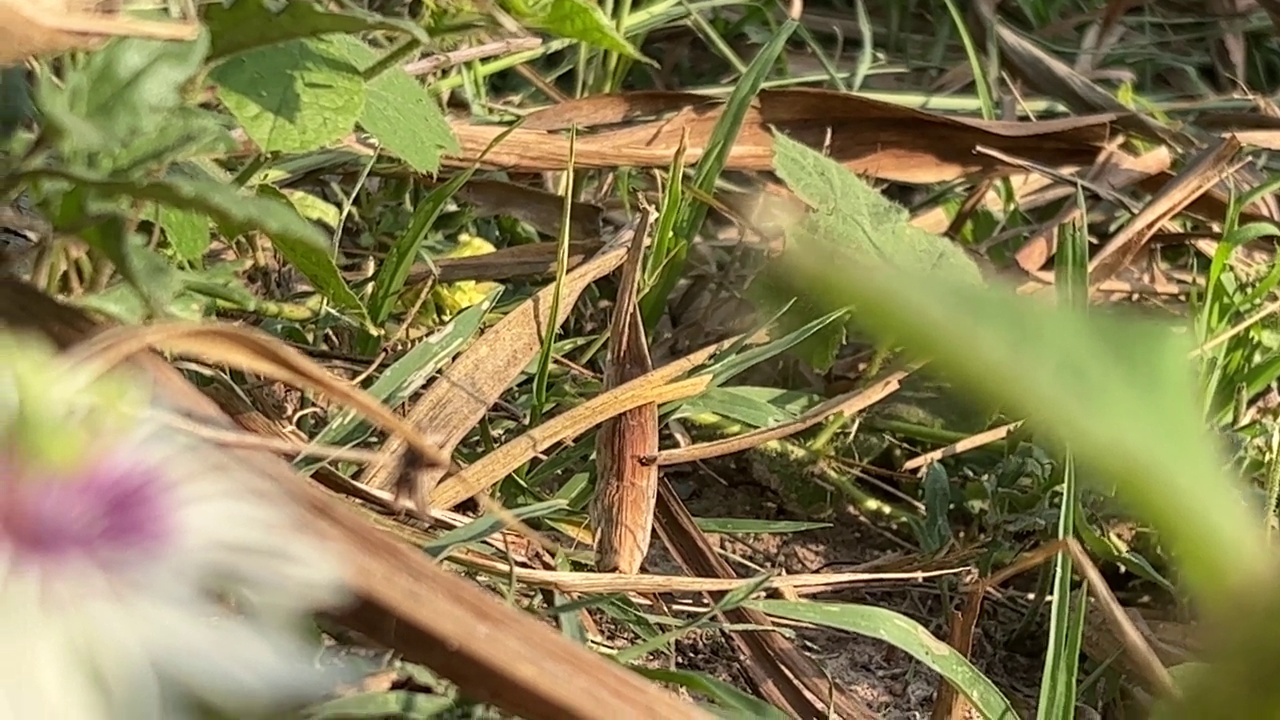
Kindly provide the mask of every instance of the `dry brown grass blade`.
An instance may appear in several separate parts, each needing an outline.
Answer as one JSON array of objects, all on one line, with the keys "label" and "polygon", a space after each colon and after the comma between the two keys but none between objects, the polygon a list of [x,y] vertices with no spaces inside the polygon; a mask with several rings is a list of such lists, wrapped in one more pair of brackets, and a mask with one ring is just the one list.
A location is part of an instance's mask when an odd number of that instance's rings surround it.
[{"label": "dry brown grass blade", "polygon": [[698,376],[671,383],[661,369],[601,394],[545,422],[500,446],[471,465],[443,480],[428,497],[431,507],[449,508],[493,486],[524,463],[537,457],[559,443],[579,435],[607,420],[632,409],[649,404],[658,404],[691,397],[704,391],[710,384],[711,376]]},{"label": "dry brown grass blade", "polygon": [[1169,671],[1162,663],[1144,634],[1140,631],[1133,619],[1112,592],[1101,572],[1079,542],[1073,536],[1064,542],[1081,575],[1087,580],[1088,585],[1113,632],[1123,643],[1133,665],[1152,689],[1164,695],[1176,697],[1179,692]]},{"label": "dry brown grass blade", "polygon": [[996,10],[998,4],[997,0],[977,0],[970,4],[969,26],[981,45],[985,46],[988,38],[994,38],[999,48],[1001,59],[1013,73],[1035,91],[1060,100],[1077,112],[1090,113],[1109,113],[1114,115],[1116,124],[1134,132],[1172,144],[1179,148],[1193,146],[1190,139],[1124,107],[1113,95],[1007,26],[998,18]]},{"label": "dry brown grass blade", "polygon": [[[649,549],[657,491],[658,467],[641,462],[658,451],[658,405],[651,402],[622,412],[602,422],[596,437],[596,485],[589,512],[595,540],[596,569],[601,572],[638,573]],[[611,323],[603,387],[607,393],[654,370],[638,305],[639,285],[643,274],[644,242],[633,241],[622,267]],[[646,206],[636,237],[645,238],[656,213]]]},{"label": "dry brown grass blade", "polygon": [[427,463],[447,467],[450,460],[448,455],[422,437],[414,428],[359,388],[336,378],[321,366],[279,340],[259,330],[234,325],[181,322],[169,322],[148,326],[119,327],[106,330],[67,352],[74,360],[105,371],[138,353],[154,349],[229,367],[324,394],[361,413],[368,419],[400,437]]},{"label": "dry brown grass blade", "polygon": [[164,40],[191,41],[198,36],[200,25],[195,22],[164,22],[143,20],[119,15],[121,3],[117,0],[0,0],[0,67],[16,64],[31,56],[55,55],[71,51],[93,49],[112,37],[134,37]]},{"label": "dry brown grass blade", "polygon": [[654,464],[660,466],[693,462],[740,452],[799,433],[837,415],[848,416],[861,411],[882,400],[898,390],[910,371],[897,371],[865,388],[860,388],[830,399],[818,405],[791,421],[767,428],[762,428],[733,437],[662,451],[652,458]]},{"label": "dry brown grass blade", "polygon": [[1079,573],[1083,576],[1093,593],[1097,609],[1104,614],[1108,625],[1124,649],[1131,665],[1148,686],[1163,693],[1177,694],[1176,688],[1168,671],[1160,661],[1147,638],[1138,628],[1133,618],[1120,603],[1110,589],[1100,571],[1077,540],[1069,538],[1044,543],[1035,549],[1022,553],[1013,563],[987,578],[983,578],[963,589],[967,591],[984,591],[997,586],[1012,577],[1048,561],[1060,552],[1069,552]]},{"label": "dry brown grass blade", "polygon": [[[367,509],[359,505],[354,506],[379,526],[393,531],[419,545],[429,539],[415,529],[387,517],[402,518],[407,515],[430,526],[461,527],[473,521],[471,517],[450,511],[428,508],[423,511],[402,508],[391,493],[374,490],[351,480],[322,464],[312,472],[311,478],[333,492],[369,504],[373,509]],[[277,438],[287,442],[306,443],[300,431],[278,419],[270,419],[238,394],[219,386],[215,385],[203,390],[236,424],[260,437]],[[530,555],[533,544],[528,537],[522,537],[518,531],[503,530],[485,538],[484,542],[507,554],[522,557]]]},{"label": "dry brown grass blade", "polygon": [[[727,161],[727,170],[771,171],[775,130],[823,151],[859,174],[906,183],[930,183],[947,181],[977,171],[1003,167],[996,159],[972,154],[973,147],[985,145],[1053,167],[1090,164],[1108,136],[1112,114],[1038,122],[984,121],[940,115],[849,94],[817,89],[763,90],[749,111]],[[636,113],[629,113],[624,104],[631,95],[592,97],[566,102],[533,115],[539,130],[522,125],[484,155],[506,128],[463,122],[453,123],[462,151],[448,162],[468,167],[477,162],[483,167],[535,171],[562,170],[566,161],[569,138],[558,129],[580,121],[599,122],[664,111],[674,115],[576,136],[575,163],[588,168],[668,167],[683,139],[687,139],[686,162],[697,162],[710,141],[724,105],[684,93],[644,93]]]},{"label": "dry brown grass blade", "polygon": [[[579,295],[588,285],[611,272],[623,261],[634,232],[634,225],[624,229],[595,257],[566,274],[560,293],[559,314],[554,320],[549,315],[557,288],[554,284],[544,288],[510,312],[463,351],[419,397],[408,411],[408,422],[425,432],[449,454],[453,451],[537,354],[541,346],[544,332],[557,327],[568,317]],[[389,438],[384,447],[386,459],[367,468],[360,480],[375,489],[390,490],[395,488],[404,444],[396,438]],[[427,494],[437,485],[444,473],[439,470],[427,469],[413,478],[420,492]]]},{"label": "dry brown grass blade", "polygon": [[[1110,192],[1117,192],[1165,171],[1171,166],[1172,156],[1167,146],[1161,146],[1136,158],[1120,151],[1108,149],[1085,177],[1090,186]],[[1074,203],[1070,203],[1061,209],[1055,217],[1040,226],[1015,253],[1015,259],[1019,266],[1029,272],[1041,269],[1055,253],[1058,228],[1078,217],[1083,209]]]},{"label": "dry brown grass blade", "polygon": [[[974,633],[982,606],[983,592],[979,590],[973,590],[965,594],[964,607],[958,612],[952,610],[949,626],[948,643],[967,659],[972,659]],[[949,682],[939,683],[930,720],[966,720],[969,716],[970,706],[967,700]]]},{"label": "dry brown grass blade", "polygon": [[[1037,173],[1017,173],[1006,176],[1005,181],[1010,182],[1018,208],[1027,209],[1038,207],[1061,198],[1066,193],[1062,191],[1050,193],[1045,190],[1055,190],[1060,184],[1055,180]],[[911,219],[911,224],[919,228],[935,234],[944,234],[952,223],[948,208],[940,205],[934,205],[916,212]],[[1005,201],[997,190],[993,189],[983,195],[979,208],[999,213],[1005,208]],[[1065,166],[1057,169],[1065,173],[1076,173],[1080,168],[1076,166]]]},{"label": "dry brown grass blade", "polygon": [[[558,259],[558,246],[550,242],[508,246],[483,255],[437,259],[434,270],[425,265],[415,265],[407,281],[410,286],[433,280],[444,283],[468,280],[483,281],[501,281],[515,278],[554,275]],[[604,243],[598,242],[572,242],[568,248],[567,267],[571,272],[603,248]]]},{"label": "dry brown grass blade", "polygon": [[921,468],[945,458],[954,456],[982,446],[1006,438],[1022,425],[1022,421],[1015,421],[974,435],[941,448],[924,453],[908,460],[899,468],[903,472],[908,472]]},{"label": "dry brown grass blade", "polygon": [[[801,720],[825,720],[830,717],[845,720],[871,720],[878,716],[841,687],[834,685],[815,662],[799,650],[793,642],[777,632],[729,633],[729,637],[743,658],[745,670],[760,694],[770,703]],[[738,578],[732,569],[709,543],[669,483],[660,476],[658,500],[655,513],[657,532],[676,560],[689,575],[704,577]],[[773,628],[772,620],[762,612],[748,608],[736,608],[720,613],[725,622]]]},{"label": "dry brown grass blade", "polygon": [[[230,450],[225,452],[267,482],[278,483],[308,517],[313,531],[337,542],[350,556],[348,582],[360,601],[335,617],[338,622],[455,682],[466,696],[493,704],[513,714],[533,720],[605,720],[622,717],[662,720],[711,718],[709,714],[565,638],[550,627],[506,605],[484,591],[440,568],[420,551],[369,525],[346,503],[298,477],[284,460],[260,451]],[[39,331],[66,347],[97,333],[98,328],[83,312],[58,304],[32,288],[14,280],[0,279],[0,322],[20,328]],[[134,365],[152,378],[160,400],[166,407],[231,428],[235,425],[215,405],[158,356],[145,354],[134,357]]]},{"label": "dry brown grass blade", "polygon": [[[629,593],[644,594],[698,592],[727,592],[755,583],[756,579],[675,576],[648,574],[623,574],[551,571],[516,567],[476,553],[457,553],[448,557],[451,562],[501,578],[514,578],[523,585],[551,589],[567,593]],[[942,570],[894,573],[847,572],[780,575],[768,579],[760,588],[761,592],[780,589],[802,589],[813,592],[839,589],[866,583],[909,582],[966,572],[968,568],[949,568]]]},{"label": "dry brown grass blade", "polygon": [[1230,163],[1240,149],[1240,143],[1230,136],[1222,139],[1212,147],[1202,152],[1156,195],[1091,258],[1089,269],[1091,287],[1110,279],[1136,256],[1150,238],[1170,219],[1227,176],[1232,170]]},{"label": "dry brown grass blade", "polygon": [[[473,206],[480,217],[507,216],[526,222],[548,237],[557,238],[561,235],[565,199],[560,195],[535,188],[486,178],[472,178],[455,193],[457,199]],[[569,236],[577,242],[600,238],[603,228],[603,211],[599,206],[576,201],[570,205]]]}]

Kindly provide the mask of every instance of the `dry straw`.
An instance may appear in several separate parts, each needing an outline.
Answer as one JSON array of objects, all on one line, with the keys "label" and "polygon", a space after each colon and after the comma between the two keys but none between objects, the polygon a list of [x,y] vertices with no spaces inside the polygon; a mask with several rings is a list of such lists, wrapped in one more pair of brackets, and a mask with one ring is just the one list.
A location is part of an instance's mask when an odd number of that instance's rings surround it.
[{"label": "dry straw", "polygon": [[123,2],[119,0],[0,0],[0,67],[16,65],[33,56],[49,56],[77,50],[94,49],[111,37],[135,37],[162,40],[194,40],[200,29],[193,12],[186,13],[190,19],[167,22],[130,17],[126,12],[143,8],[146,4]]}]

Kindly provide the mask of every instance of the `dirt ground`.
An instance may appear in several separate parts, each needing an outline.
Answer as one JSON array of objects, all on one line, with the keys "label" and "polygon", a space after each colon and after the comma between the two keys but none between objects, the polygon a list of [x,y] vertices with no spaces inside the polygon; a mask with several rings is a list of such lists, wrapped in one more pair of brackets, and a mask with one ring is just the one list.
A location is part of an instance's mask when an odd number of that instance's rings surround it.
[{"label": "dirt ground", "polygon": [[[906,653],[879,640],[834,631],[801,629],[797,634],[801,649],[817,660],[831,677],[888,720],[921,720],[930,718],[939,677]],[[910,553],[852,511],[832,518],[833,527],[788,534],[766,535],[709,535],[722,550],[759,566],[785,569],[789,573],[862,570],[891,556],[901,558]],[[1044,648],[1005,649],[1001,640],[1017,620],[1006,613],[984,610],[975,635],[974,663],[1003,689],[1024,717],[1033,716]],[[780,508],[777,496],[769,489],[731,472],[691,474],[672,479],[694,516],[802,520]],[[812,598],[884,606],[907,615],[944,639],[947,635],[942,597],[935,580],[924,580],[837,591]],[[706,672],[745,690],[750,690],[732,646],[720,632],[704,631],[677,642],[678,664],[682,668]],[[679,568],[660,545],[654,546],[647,563],[651,572],[680,573]]]}]

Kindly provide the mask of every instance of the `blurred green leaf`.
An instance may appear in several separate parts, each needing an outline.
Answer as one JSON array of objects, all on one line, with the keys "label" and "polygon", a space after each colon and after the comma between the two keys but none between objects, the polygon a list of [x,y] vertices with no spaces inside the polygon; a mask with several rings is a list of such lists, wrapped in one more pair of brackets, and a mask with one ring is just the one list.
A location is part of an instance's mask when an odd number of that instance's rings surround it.
[{"label": "blurred green leaf", "polygon": [[422,720],[436,717],[452,708],[457,701],[448,697],[404,690],[394,690],[383,692],[367,692],[331,700],[301,713],[306,720]]},{"label": "blurred green leaf", "polygon": [[697,525],[703,532],[725,534],[793,533],[830,527],[830,523],[803,521],[764,520],[744,518],[694,518]]},{"label": "blurred green leaf", "polygon": [[959,652],[930,633],[927,628],[899,613],[883,608],[834,602],[797,602],[782,600],[751,600],[744,605],[774,616],[846,631],[882,640],[906,652],[940,675],[968,699],[984,718],[991,720],[1016,720],[1020,718],[1003,693]]},{"label": "blurred green leaf", "polygon": [[614,52],[653,65],[653,61],[644,56],[624,37],[596,3],[586,0],[503,0],[502,5],[526,26],[562,37],[581,41],[589,45]]},{"label": "blurred green leaf", "polygon": [[[796,150],[805,147],[780,133],[775,136],[775,166],[778,174],[809,207],[823,210],[806,214],[788,231],[789,253],[825,252],[833,254],[825,259],[834,265],[843,267],[866,262],[872,258],[886,258],[915,270],[949,274],[961,281],[978,283],[982,279],[976,264],[952,242],[911,226],[907,212],[841,166],[816,153]],[[780,318],[783,328],[793,327],[846,306],[817,303],[817,298],[801,292],[794,297],[779,290],[777,282],[785,286],[788,281],[766,271],[753,287],[753,293],[768,310],[783,302],[794,302],[794,306]],[[797,351],[817,370],[826,370],[834,361],[837,350],[846,343],[846,323],[835,323],[805,341]],[[825,241],[841,237],[841,243]],[[885,228],[896,228],[888,234]]]},{"label": "blurred green leaf", "polygon": [[190,263],[198,263],[210,245],[209,218],[203,213],[180,209],[171,206],[159,205],[157,209],[156,220],[163,230],[170,247],[177,259]]},{"label": "blurred green leaf", "polygon": [[113,40],[100,50],[85,55],[61,83],[46,74],[39,75],[36,87],[36,102],[42,112],[44,129],[53,135],[55,146],[72,153],[115,153],[141,139],[149,138],[171,126],[172,114],[184,105],[183,87],[201,68],[208,49],[208,34],[203,32],[194,42],[177,42],[122,38]]},{"label": "blurred green leaf", "polygon": [[[310,280],[322,295],[344,309],[355,312],[363,325],[368,326],[369,320],[366,308],[359,298],[352,290],[338,268],[327,240],[318,243],[291,235],[271,235],[272,246]],[[278,190],[266,185],[258,187],[258,194],[278,197],[281,206],[288,207],[288,199]]]},{"label": "blurred green leaf", "polygon": [[341,220],[341,210],[336,206],[312,193],[297,188],[283,188],[279,192],[302,217],[336,230]]},{"label": "blurred green leaf", "polygon": [[[447,122],[437,101],[429,95],[420,83],[399,67],[395,65],[368,82],[365,107],[359,118],[359,124],[376,138],[382,146],[403,160],[420,173],[436,173],[442,153],[455,153],[459,151],[457,140]],[[362,41],[351,36],[338,36],[331,39],[336,49],[355,66],[363,69],[372,66],[378,59],[377,54]]]},{"label": "blurred green leaf", "polygon": [[209,77],[218,84],[218,97],[242,125],[247,135],[265,152],[307,152],[321,147],[350,133],[366,105],[366,87],[358,69],[338,51],[330,40],[319,38],[307,38],[261,47],[236,55],[214,68]]},{"label": "blurred green leaf", "polygon": [[101,194],[152,201],[173,208],[206,214],[232,236],[248,230],[260,230],[277,242],[282,238],[290,244],[310,245],[323,250],[327,245],[327,238],[320,230],[297,214],[287,202],[278,202],[242,193],[234,187],[209,180],[183,176],[175,173],[164,179],[146,180],[112,180],[66,170],[47,168],[24,173],[22,177],[28,180],[52,179],[71,183],[80,188],[92,189]]},{"label": "blurred green leaf", "polygon": [[268,8],[264,0],[237,0],[229,6],[214,4],[205,9],[204,20],[212,36],[210,59],[217,59],[254,49],[298,39],[332,33],[355,33],[373,30],[383,30],[407,34],[425,44],[431,39],[424,30],[412,22],[386,17],[348,5],[342,12],[327,12],[311,2],[296,0],[288,2],[278,12]]},{"label": "blurred green leaf", "polygon": [[[975,270],[919,238],[918,232],[886,215],[875,229],[875,253],[860,251],[858,261],[835,262],[831,259],[849,253],[847,237],[864,234],[861,224],[846,228],[830,220],[852,203],[843,192],[820,194],[808,188],[814,209],[790,237],[777,276],[793,295],[810,294],[829,305],[856,305],[859,325],[898,342],[973,399],[1001,404],[1041,436],[1071,451],[1084,476],[1111,486],[1129,509],[1156,528],[1172,550],[1192,590],[1206,606],[1222,609],[1234,592],[1265,576],[1269,561],[1260,532],[1201,420],[1188,354],[1191,344],[1187,332],[1114,313],[1087,314],[1077,309],[1018,297],[1009,289],[988,288],[975,281]],[[829,177],[839,190],[862,181],[814,151],[779,136],[775,149],[780,167],[794,180],[796,168],[810,168],[806,176]]]}]

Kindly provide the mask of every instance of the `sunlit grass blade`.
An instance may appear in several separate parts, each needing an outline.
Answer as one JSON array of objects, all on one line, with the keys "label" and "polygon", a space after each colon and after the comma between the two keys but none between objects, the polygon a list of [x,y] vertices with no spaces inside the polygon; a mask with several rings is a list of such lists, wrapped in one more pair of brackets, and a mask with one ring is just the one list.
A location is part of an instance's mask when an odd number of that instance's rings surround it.
[{"label": "sunlit grass blade", "polygon": [[940,675],[966,697],[987,720],[1017,720],[1018,716],[1001,690],[973,666],[964,656],[929,632],[927,628],[899,613],[885,608],[834,602],[798,602],[782,600],[753,600],[745,604],[770,615],[813,624],[880,639],[904,651]]},{"label": "sunlit grass blade", "polygon": [[[753,99],[767,78],[785,47],[787,41],[800,24],[789,18],[749,64],[726,101],[724,110],[713,129],[693,177],[692,188],[705,196],[712,196]],[[680,211],[671,235],[672,245],[664,261],[665,265],[642,303],[642,312],[647,327],[652,327],[682,274],[689,244],[700,232],[709,208],[689,194],[681,198]]]}]

